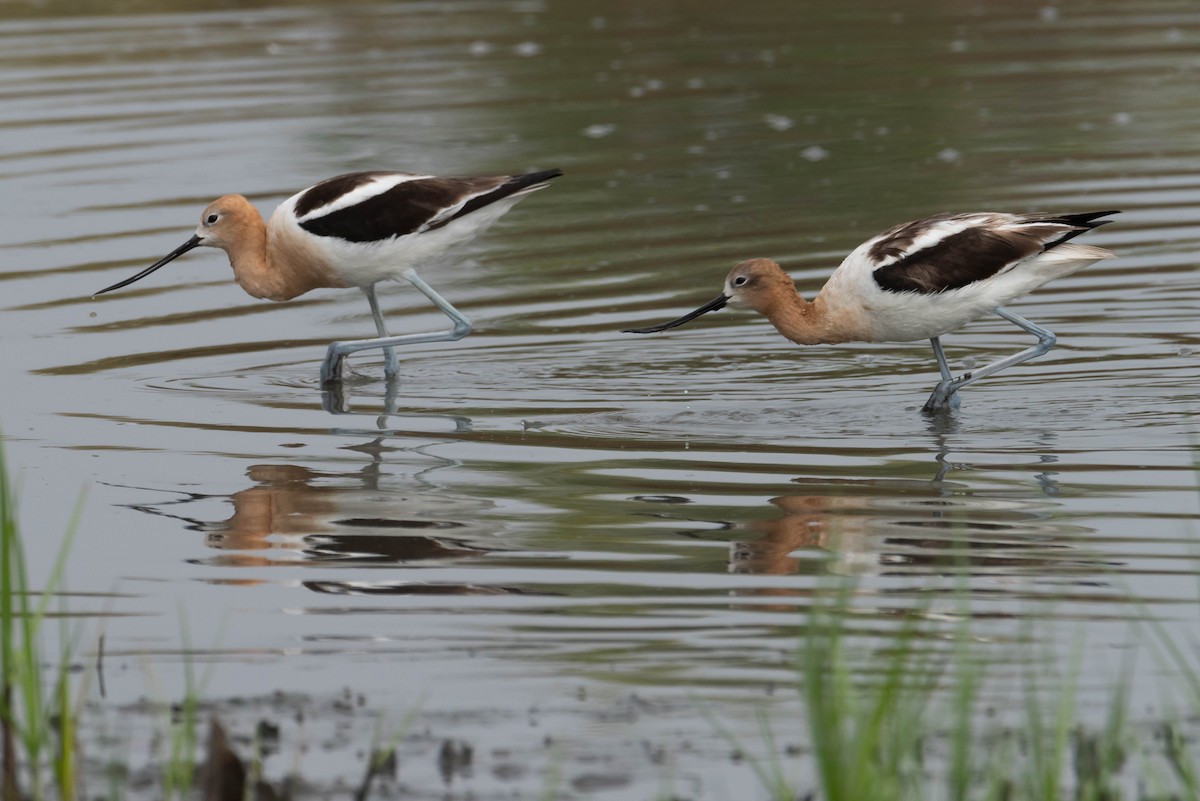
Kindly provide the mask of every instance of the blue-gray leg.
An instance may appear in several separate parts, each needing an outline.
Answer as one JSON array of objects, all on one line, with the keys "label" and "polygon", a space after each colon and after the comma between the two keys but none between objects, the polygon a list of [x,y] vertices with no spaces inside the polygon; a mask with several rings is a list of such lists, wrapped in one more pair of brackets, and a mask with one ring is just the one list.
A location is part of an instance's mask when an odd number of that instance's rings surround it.
[{"label": "blue-gray leg", "polygon": [[[454,341],[464,337],[473,329],[470,321],[416,274],[413,269],[404,271],[403,276],[436,305],[452,321],[452,328],[446,331],[389,336],[382,334],[379,338],[336,342],[330,344],[321,368],[321,380],[323,384],[340,381],[344,360],[349,354],[363,350],[381,348],[390,349],[394,346],[439,341]],[[382,317],[378,316],[376,325],[381,327]],[[373,306],[373,312],[377,312],[377,302]]]},{"label": "blue-gray leg", "polygon": [[[379,338],[390,338],[380,308],[376,291],[377,283],[363,288],[368,300],[376,326]],[[399,362],[394,347],[384,347],[385,365],[385,377],[390,381],[398,375],[399,369]]]},{"label": "blue-gray leg", "polygon": [[935,396],[944,389],[948,391],[953,382],[953,376],[943,350],[939,337],[932,337],[930,340],[942,379],[938,386],[924,407],[925,411],[931,411],[936,409],[943,408],[947,405],[951,408],[957,408],[960,400],[956,394],[949,394],[939,403],[942,405],[933,405]]},{"label": "blue-gray leg", "polygon": [[933,337],[930,341],[933,348],[937,363],[944,382],[948,382],[952,381],[952,374],[944,353],[939,337]]},{"label": "blue-gray leg", "polygon": [[1056,344],[1056,338],[1053,333],[1001,307],[995,307],[994,313],[1037,337],[1038,342],[1029,348],[975,370],[965,373],[957,379],[952,378],[938,339],[931,340],[943,379],[931,394],[924,407],[924,411],[935,411],[949,407],[953,408],[957,406],[956,391],[987,376],[1045,354]]}]

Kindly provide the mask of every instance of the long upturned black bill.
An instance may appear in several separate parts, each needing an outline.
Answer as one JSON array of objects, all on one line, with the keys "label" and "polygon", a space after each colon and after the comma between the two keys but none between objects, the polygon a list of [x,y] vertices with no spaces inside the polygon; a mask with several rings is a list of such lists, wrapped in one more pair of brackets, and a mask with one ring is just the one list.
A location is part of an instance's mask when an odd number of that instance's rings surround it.
[{"label": "long upturned black bill", "polygon": [[145,277],[187,252],[199,246],[201,241],[199,236],[194,235],[186,242],[149,267],[133,276],[101,290],[93,294],[93,297],[124,287]]},{"label": "long upturned black bill", "polygon": [[680,326],[706,313],[722,309],[727,305],[729,298],[723,294],[703,306],[675,320],[649,327],[637,329],[624,329],[622,333],[652,333],[659,332]]}]

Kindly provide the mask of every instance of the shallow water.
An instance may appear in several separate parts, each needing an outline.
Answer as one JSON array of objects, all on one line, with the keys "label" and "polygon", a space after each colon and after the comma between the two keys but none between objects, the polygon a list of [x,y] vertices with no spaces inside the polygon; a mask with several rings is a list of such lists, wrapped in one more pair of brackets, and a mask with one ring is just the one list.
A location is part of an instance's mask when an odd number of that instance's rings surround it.
[{"label": "shallow water", "polygon": [[[1021,638],[1081,643],[1084,692],[1105,699],[1143,612],[1183,640],[1197,625],[1197,461],[1200,150],[1194,115],[1200,11],[1177,3],[1064,2],[910,8],[750,1],[712,7],[470,2],[381,4],[207,12],[199,3],[167,13],[8,5],[0,13],[1,330],[7,379],[0,383],[0,419],[35,563],[48,567],[76,497],[87,494],[70,570],[71,590],[123,593],[95,607],[123,614],[104,624],[105,693],[118,705],[147,696],[147,672],[174,693],[185,649],[216,661],[206,698],[362,695],[397,718],[419,706],[434,735],[469,740],[494,768],[439,780],[478,797],[542,791],[541,772],[504,770],[504,748],[529,756],[554,738],[573,794],[649,798],[671,774],[686,797],[719,798],[754,779],[745,767],[703,756],[724,747],[696,707],[720,698],[753,737],[752,711],[796,675],[790,659],[812,604],[854,579],[854,642],[864,662],[915,614],[955,627],[963,575],[978,640],[1000,666],[1030,660]],[[1060,336],[1050,355],[964,391],[961,411],[931,419],[918,411],[937,375],[927,344],[797,348],[754,316],[727,310],[654,338],[619,334],[620,328],[666,320],[715,296],[728,266],[751,255],[779,259],[808,295],[855,244],[893,223],[948,209],[1083,211],[1108,207],[1124,213],[1085,240],[1119,254],[1014,306]],[[406,349],[399,386],[388,392],[377,356],[356,356],[343,394],[321,393],[316,373],[327,342],[371,333],[369,310],[357,291],[323,291],[283,305],[251,300],[237,288],[220,253],[195,252],[132,287],[95,301],[89,294],[140,269],[186,240],[207,200],[236,190],[266,210],[299,188],[337,172],[384,167],[450,174],[551,168],[567,174],[425,277],[477,323],[468,339]],[[959,369],[1026,346],[1023,333],[996,319],[945,338]],[[418,293],[397,286],[383,291],[393,332],[431,330],[443,322]],[[1161,664],[1140,659],[1135,707],[1157,703]],[[680,744],[697,744],[668,769],[637,744]],[[307,761],[310,778],[350,774],[343,756]],[[442,795],[434,773],[410,779],[413,796]]]}]

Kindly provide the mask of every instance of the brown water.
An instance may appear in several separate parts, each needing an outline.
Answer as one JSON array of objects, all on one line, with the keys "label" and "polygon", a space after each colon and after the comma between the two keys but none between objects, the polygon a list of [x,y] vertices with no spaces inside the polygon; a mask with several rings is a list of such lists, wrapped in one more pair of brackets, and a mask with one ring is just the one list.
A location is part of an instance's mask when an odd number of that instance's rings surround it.
[{"label": "brown water", "polygon": [[[1036,621],[1043,640],[1083,643],[1084,692],[1106,699],[1140,613],[1185,639],[1198,623],[1197,463],[1200,151],[1195,112],[1200,66],[1200,8],[1166,1],[854,6],[751,0],[734,4],[460,2],[210,11],[199,3],[168,13],[109,13],[92,4],[6,5],[0,12],[0,335],[4,355],[0,415],[38,576],[49,563],[77,495],[88,494],[70,571],[71,589],[128,593],[103,607],[126,614],[105,624],[106,693],[114,705],[178,691],[185,642],[217,662],[204,696],[219,701],[285,691],[322,702],[348,689],[398,719],[420,707],[430,755],[405,773],[412,796],[539,794],[547,765],[561,765],[566,795],[647,798],[666,784],[688,798],[727,798],[754,786],[697,710],[718,698],[738,731],[755,732],[751,713],[764,703],[790,715],[775,689],[796,676],[790,658],[812,602],[854,577],[855,647],[869,655],[915,613],[956,626],[955,576],[965,574],[976,636],[1000,666],[1029,656],[1013,643]],[[727,311],[655,338],[619,334],[621,328],[668,319],[714,296],[729,265],[755,255],[781,260],[808,294],[855,244],[891,224],[942,210],[1107,210],[1125,212],[1086,240],[1120,254],[1014,305],[1060,336],[1051,355],[964,391],[961,411],[931,420],[918,411],[937,375],[927,344],[797,348],[755,316]],[[322,395],[316,375],[327,341],[370,335],[373,324],[358,291],[328,291],[282,305],[251,300],[234,285],[221,253],[196,252],[131,288],[96,301],[89,294],[138,270],[187,239],[206,201],[236,190],[267,210],[291,193],[325,176],[368,167],[483,174],[554,167],[567,174],[425,277],[478,324],[466,340],[407,348],[398,392],[386,393],[377,356],[357,356],[344,396]],[[1025,347],[1026,335],[997,319],[945,338],[958,369]],[[396,286],[383,293],[393,332],[431,330],[443,321],[416,292]],[[432,769],[440,737],[461,738],[476,748],[475,771],[440,778]],[[361,745],[305,757],[309,778],[357,775]],[[1140,660],[1135,703],[1153,704],[1163,667]],[[267,769],[284,773],[297,757],[286,750]],[[369,720],[344,737],[369,742]]]}]

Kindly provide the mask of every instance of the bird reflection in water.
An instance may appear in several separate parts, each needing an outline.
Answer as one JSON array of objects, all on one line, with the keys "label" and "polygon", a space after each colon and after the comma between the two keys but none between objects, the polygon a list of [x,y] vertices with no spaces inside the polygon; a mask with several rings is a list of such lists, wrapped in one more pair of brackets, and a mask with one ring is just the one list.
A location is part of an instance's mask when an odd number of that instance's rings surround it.
[{"label": "bird reflection in water", "polygon": [[[983,494],[964,484],[899,479],[895,480],[796,480],[799,492],[769,499],[776,514],[767,520],[713,521],[719,527],[678,532],[685,536],[729,542],[727,569],[735,574],[773,576],[838,574],[848,576],[960,576],[965,572],[979,577],[1053,576],[1069,583],[1094,583],[1097,570],[1111,570],[1115,566],[1101,562],[1079,549],[1077,543],[1088,531],[1057,518],[1044,486],[1037,496]],[[812,584],[765,582],[762,586],[739,589],[738,595],[807,597],[813,593]],[[654,501],[665,504],[664,496],[655,496]],[[687,515],[686,520],[699,523],[699,518]]]},{"label": "bird reflection in water", "polygon": [[[205,524],[207,546],[230,553],[204,561],[208,564],[223,566],[265,565],[295,560],[260,554],[265,551],[291,550],[307,562],[336,562],[340,564],[404,563],[478,556],[488,552],[448,535],[467,526],[461,522],[427,517],[427,513],[441,511],[425,497],[389,495],[386,500],[364,488],[354,488],[320,483],[339,477],[291,464],[254,465],[246,472],[254,485],[230,495],[234,513],[224,522]],[[404,516],[396,516],[394,510],[403,510]]]},{"label": "bird reflection in water", "polygon": [[[187,529],[204,533],[206,545],[221,554],[191,562],[212,567],[262,568],[288,565],[352,567],[371,567],[385,565],[434,567],[479,559],[496,550],[484,537],[488,532],[478,519],[490,502],[450,496],[430,491],[418,481],[407,490],[380,485],[383,438],[354,449],[372,454],[372,462],[359,471],[346,474],[320,471],[292,463],[253,465],[246,471],[252,485],[226,497],[192,494],[170,502],[134,507],[146,512],[183,521]],[[417,582],[351,581],[303,581],[310,590],[343,594],[518,593],[517,588]],[[232,505],[232,515],[222,520],[207,520],[179,513],[181,508],[220,499]],[[214,582],[245,585],[263,583],[270,579],[221,577]]]}]

